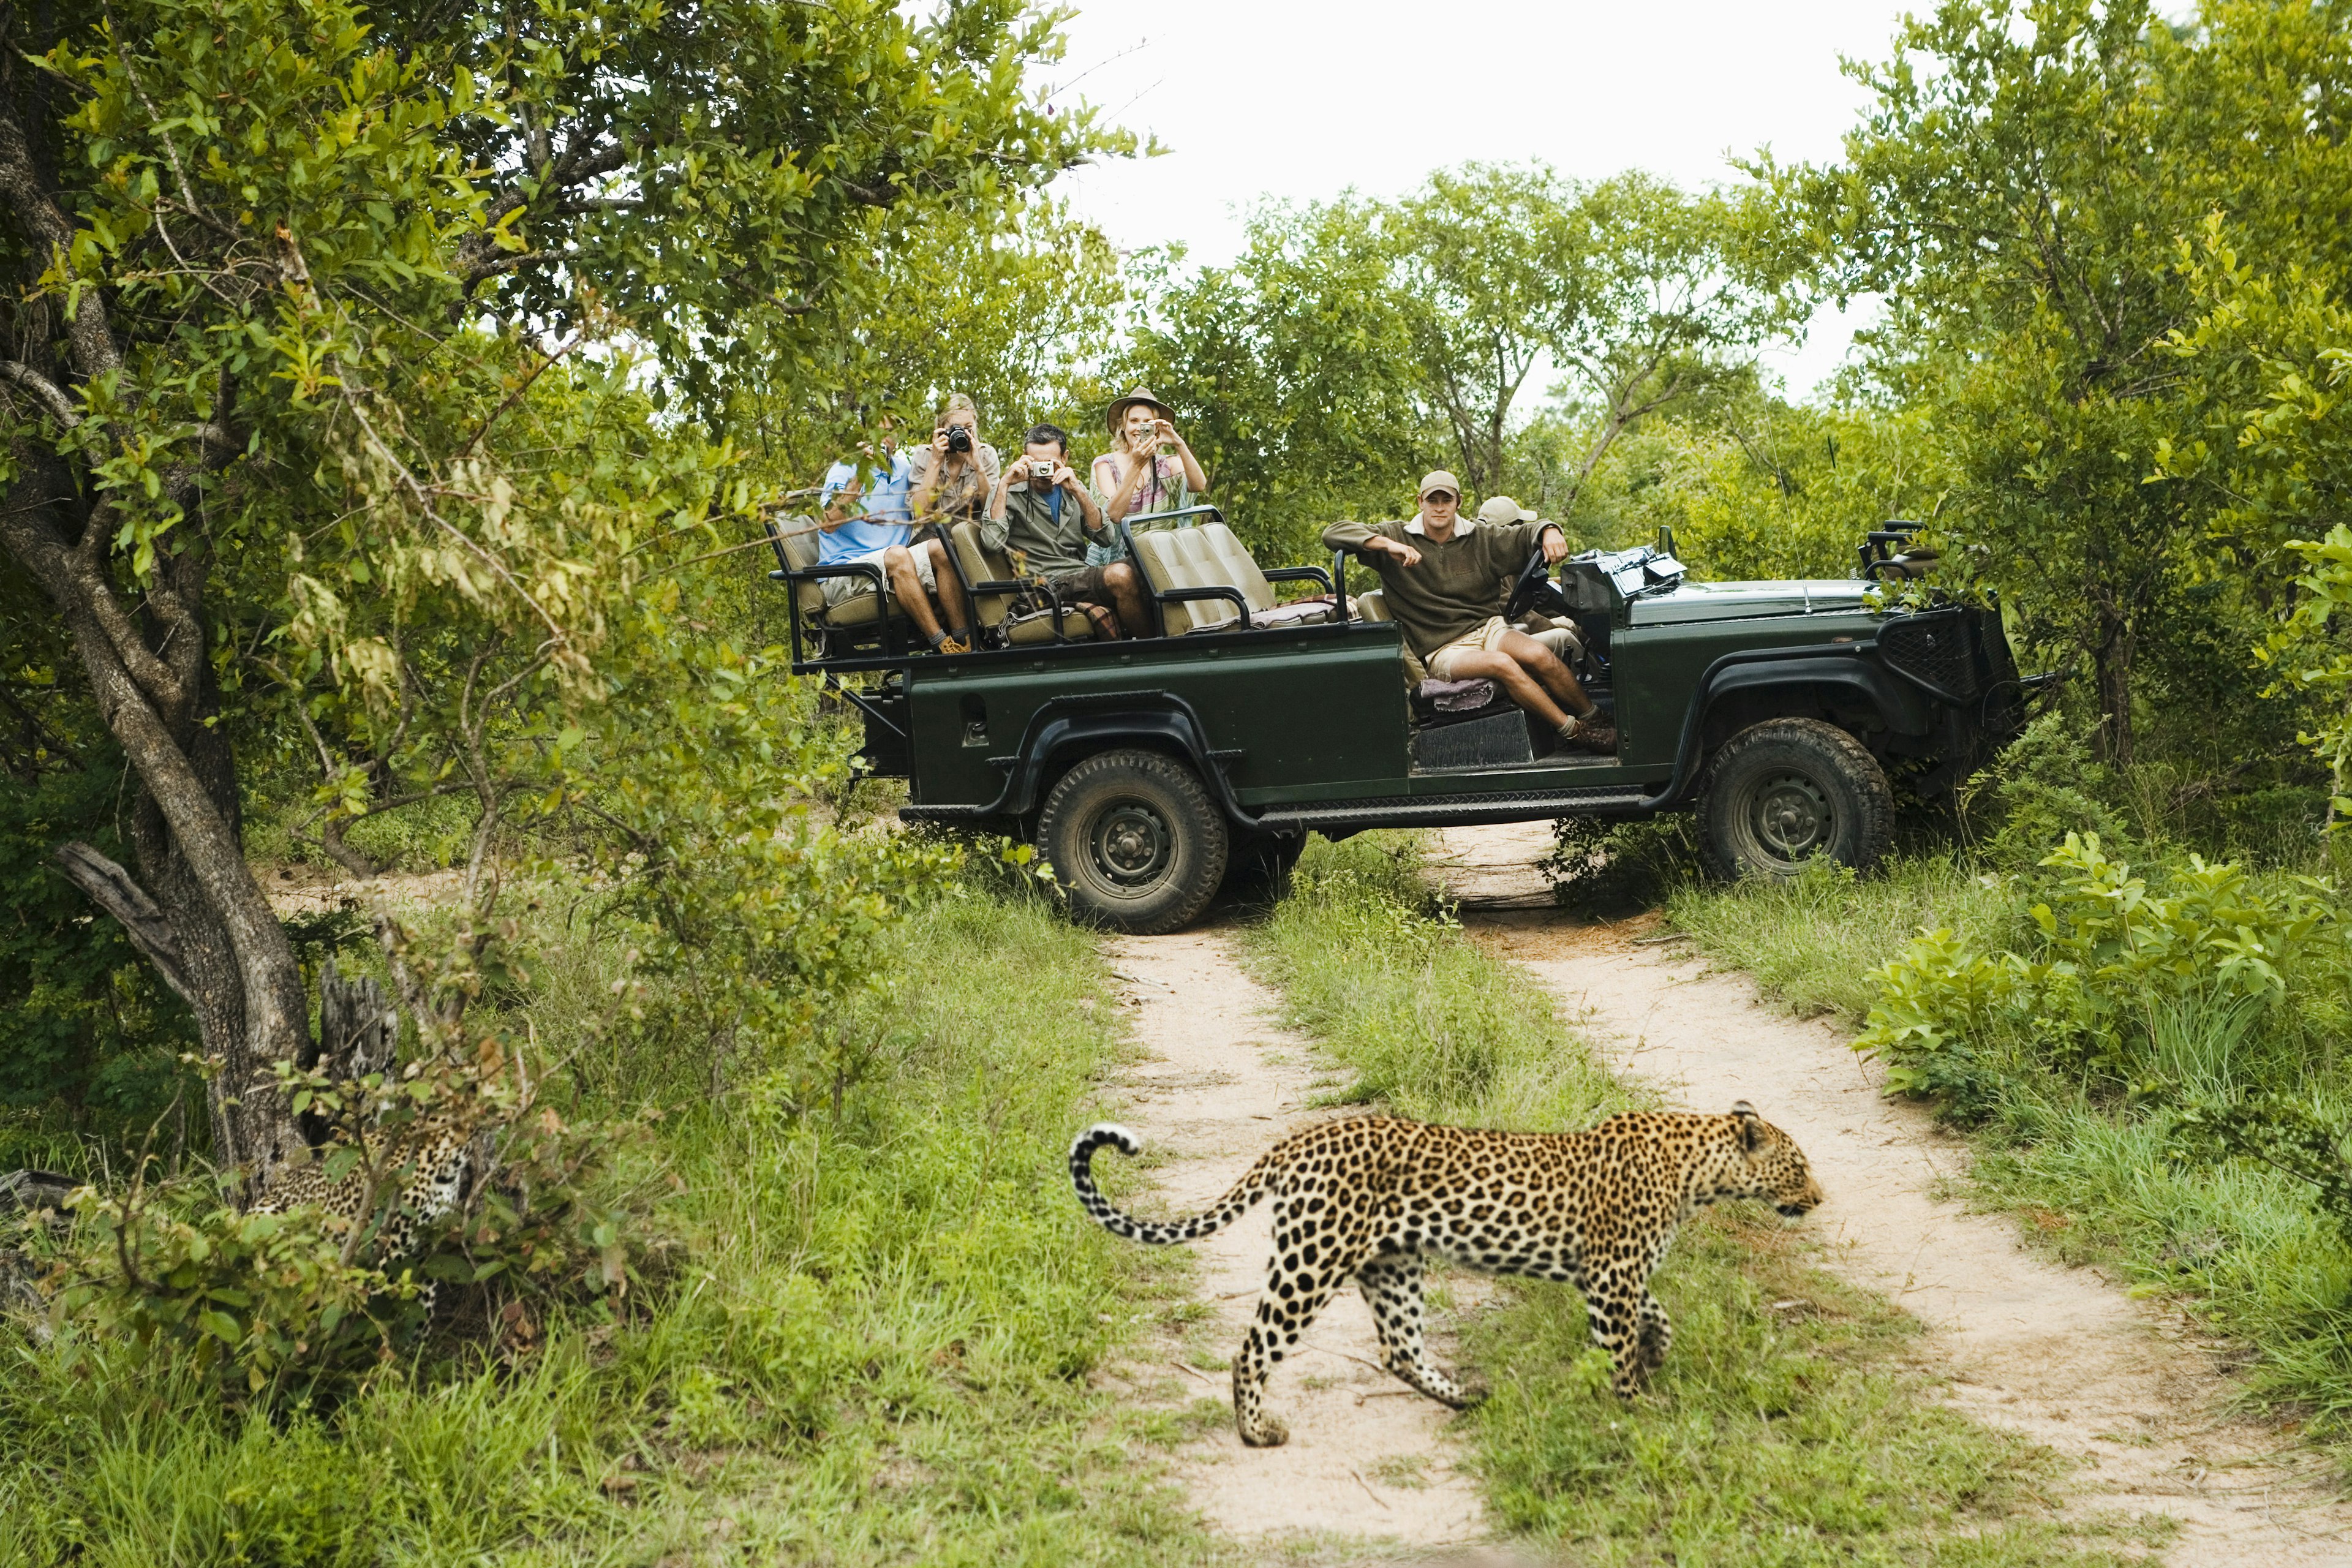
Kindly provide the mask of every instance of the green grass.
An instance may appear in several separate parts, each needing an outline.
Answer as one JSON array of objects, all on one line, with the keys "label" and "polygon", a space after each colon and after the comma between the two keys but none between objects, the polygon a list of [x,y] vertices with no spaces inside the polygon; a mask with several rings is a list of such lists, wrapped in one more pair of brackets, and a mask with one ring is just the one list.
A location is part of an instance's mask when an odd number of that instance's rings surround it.
[{"label": "green grass", "polygon": [[1825,860],[1814,862],[1790,881],[1727,884],[1695,879],[1678,883],[1664,904],[1670,924],[1691,934],[1709,955],[1753,974],[1766,994],[1800,1014],[1827,1013],[1858,1026],[1877,996],[1871,971],[1897,953],[1920,930],[1948,927],[1976,946],[1997,948],[2016,940],[2015,929],[2022,915],[2013,894],[1947,852],[1894,857],[1869,878],[1858,878]]},{"label": "green grass", "polygon": [[[1465,1358],[1494,1391],[1464,1428],[1496,1519],[1536,1545],[1577,1563],[2038,1563],[2123,1561],[2137,1554],[2050,1519],[2058,1462],[2021,1439],[1979,1426],[1943,1405],[1904,1356],[1916,1325],[1880,1300],[1847,1288],[1811,1265],[1801,1236],[1752,1214],[1714,1210],[1683,1232],[1654,1285],[1678,1323],[1675,1349],[1646,1398],[1628,1407],[1608,1394],[1605,1367],[1589,1348],[1580,1299],[1564,1287],[1506,1285],[1497,1306],[1465,1332]],[[1430,910],[1411,839],[1372,837],[1310,847],[1287,897],[1246,939],[1254,967],[1283,992],[1290,1017],[1360,1078],[1351,1096],[1427,1119],[1536,1131],[1575,1128],[1644,1096],[1610,1080],[1543,992]]]},{"label": "green grass", "polygon": [[677,1186],[660,1218],[684,1239],[657,1293],[620,1327],[554,1321],[536,1350],[508,1362],[454,1368],[394,1363],[335,1408],[238,1417],[208,1404],[186,1373],[129,1347],[0,1334],[0,1564],[635,1563],[729,1560],[878,1563],[1192,1563],[1217,1551],[1157,1470],[1183,1422],[1096,1392],[1088,1378],[1141,1322],[1178,1306],[1181,1264],[1119,1245],[1083,1221],[1059,1174],[1062,1151],[1124,1047],[1094,942],[1039,905],[964,890],[913,919],[893,965],[899,990],[876,1005],[882,1068],[834,1120],[788,1121],[746,1092],[667,1118],[656,1151]]}]

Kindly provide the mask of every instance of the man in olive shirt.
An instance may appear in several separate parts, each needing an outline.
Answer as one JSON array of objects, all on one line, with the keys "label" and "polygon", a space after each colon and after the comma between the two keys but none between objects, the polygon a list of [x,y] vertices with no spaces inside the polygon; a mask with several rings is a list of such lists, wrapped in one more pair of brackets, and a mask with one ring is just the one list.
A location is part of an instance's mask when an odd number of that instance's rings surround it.
[{"label": "man in olive shirt", "polygon": [[1109,536],[1098,500],[1066,464],[1068,433],[1055,426],[1042,423],[1028,431],[1022,460],[1004,467],[980,529],[982,542],[991,551],[1021,552],[1018,570],[1043,577],[1064,603],[1112,611],[1116,618],[1092,616],[1098,634],[1115,637],[1121,623],[1128,637],[1149,636],[1150,621],[1140,582],[1133,566],[1123,560],[1091,567],[1086,560],[1087,542]]},{"label": "man in olive shirt", "polygon": [[1502,595],[1540,544],[1546,562],[1555,563],[1568,553],[1566,540],[1555,524],[1537,521],[1501,525],[1459,517],[1460,486],[1452,474],[1440,469],[1424,477],[1419,489],[1420,515],[1402,523],[1333,523],[1321,536],[1325,548],[1352,551],[1379,572],[1391,614],[1432,676],[1440,680],[1495,679],[1520,708],[1557,729],[1566,743],[1601,753],[1616,750],[1617,733],[1556,655],[1496,615]]}]

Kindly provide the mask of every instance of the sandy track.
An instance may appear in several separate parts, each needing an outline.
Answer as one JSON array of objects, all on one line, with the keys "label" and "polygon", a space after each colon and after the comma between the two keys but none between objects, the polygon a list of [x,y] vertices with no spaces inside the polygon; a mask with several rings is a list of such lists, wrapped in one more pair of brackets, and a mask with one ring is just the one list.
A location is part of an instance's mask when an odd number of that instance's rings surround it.
[{"label": "sandy track", "polygon": [[1895,1300],[1931,1329],[1919,1352],[1960,1409],[1989,1423],[2023,1432],[2083,1467],[2067,1505],[2075,1513],[2169,1514],[2180,1529],[2165,1559],[2177,1564],[2352,1564],[2352,1510],[2337,1498],[2324,1460],[2293,1447],[2292,1435],[2223,1414],[2234,1386],[2190,1326],[2132,1301],[2094,1269],[2068,1268],[2020,1248],[2012,1222],[1935,1197],[1939,1183],[1966,1170],[1967,1146],[1937,1131],[1923,1110],[1882,1098],[1878,1072],[1851,1052],[1847,1037],[1820,1020],[1798,1021],[1763,1008],[1746,977],[1709,972],[1684,948],[1636,945],[1636,931],[1583,924],[1525,907],[1541,884],[1531,865],[1550,846],[1547,825],[1448,831],[1441,868],[1478,938],[1518,962],[1559,998],[1616,1072],[1647,1078],[1679,1105],[1711,1111],[1745,1098],[1799,1140],[1830,1195],[1810,1222],[1830,1268]]},{"label": "sandy track", "polygon": [[[1198,1397],[1214,1398],[1228,1413],[1223,1424],[1180,1456],[1178,1475],[1199,1509],[1223,1532],[1242,1538],[1315,1533],[1433,1548],[1471,1541],[1483,1532],[1477,1490],[1454,1467],[1456,1449],[1444,1432],[1453,1413],[1411,1390],[1373,1363],[1378,1346],[1367,1307],[1352,1285],[1337,1297],[1308,1332],[1309,1351],[1275,1369],[1269,1401],[1289,1422],[1291,1440],[1276,1450],[1245,1450],[1230,1424],[1230,1375],[1181,1369],[1180,1344],[1163,1341],[1155,1364],[1127,1369],[1137,1384],[1163,1384],[1173,1370]],[[1152,1169],[1153,1191],[1136,1206],[1152,1216],[1195,1213],[1210,1205],[1278,1136],[1336,1112],[1307,1110],[1308,1098],[1328,1075],[1309,1044],[1272,1022],[1276,998],[1240,970],[1225,934],[1200,931],[1166,937],[1121,939],[1110,947],[1138,1039],[1150,1054],[1124,1079],[1121,1118],[1163,1162]],[[1263,1203],[1234,1226],[1197,1245],[1199,1294],[1216,1314],[1207,1339],[1218,1357],[1230,1359],[1254,1310],[1270,1256],[1269,1211]],[[1445,1313],[1435,1314],[1433,1340],[1442,1363],[1455,1358]],[[1465,1302],[1479,1282],[1454,1276],[1455,1300]]]}]

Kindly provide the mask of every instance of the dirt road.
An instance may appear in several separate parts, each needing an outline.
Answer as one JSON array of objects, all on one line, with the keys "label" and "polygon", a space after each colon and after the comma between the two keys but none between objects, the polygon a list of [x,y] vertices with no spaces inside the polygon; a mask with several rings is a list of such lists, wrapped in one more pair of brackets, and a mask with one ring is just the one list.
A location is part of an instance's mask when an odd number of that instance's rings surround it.
[{"label": "dirt road", "polygon": [[1941,1182],[1966,1170],[1966,1145],[1937,1132],[1923,1111],[1883,1099],[1876,1071],[1853,1055],[1844,1036],[1820,1020],[1798,1021],[1762,1007],[1746,977],[1712,973],[1683,946],[1639,944],[1652,922],[1630,929],[1582,924],[1545,910],[1533,864],[1550,845],[1547,825],[1452,830],[1444,835],[1440,871],[1463,902],[1465,924],[1555,994],[1616,1071],[1646,1078],[1687,1109],[1720,1110],[1743,1098],[1794,1136],[1811,1158],[1831,1199],[1809,1220],[1831,1268],[1894,1299],[1930,1328],[1920,1352],[1945,1379],[1953,1404],[1985,1422],[2022,1431],[2083,1467],[2067,1507],[2081,1513],[2169,1514],[2180,1529],[2165,1559],[2185,1568],[2242,1563],[2277,1568],[2352,1563],[2352,1510],[2336,1498],[2323,1460],[2293,1448],[2291,1436],[2222,1413],[2233,1386],[2191,1327],[2134,1301],[2091,1268],[2070,1268],[2022,1250],[2012,1222],[1936,1196]]},{"label": "dirt road", "polygon": [[[1352,1284],[1331,1303],[1311,1330],[1307,1352],[1276,1369],[1270,1401],[1290,1424],[1290,1442],[1276,1450],[1244,1450],[1231,1424],[1229,1374],[1190,1368],[1184,1344],[1171,1339],[1158,1346],[1157,1364],[1129,1369],[1136,1384],[1163,1383],[1171,1369],[1200,1396],[1224,1406],[1224,1419],[1181,1457],[1180,1475],[1197,1507],[1224,1532],[1241,1538],[1322,1535],[1431,1547],[1467,1542],[1483,1533],[1479,1500],[1472,1481],[1454,1469],[1456,1449],[1444,1432],[1453,1413],[1406,1388],[1376,1364],[1377,1342],[1367,1308]],[[1138,1038],[1150,1054],[1123,1082],[1121,1120],[1165,1161],[1153,1168],[1153,1194],[1136,1206],[1155,1217],[1206,1209],[1279,1136],[1333,1112],[1308,1110],[1307,1101],[1328,1075],[1309,1043],[1280,1030],[1271,1018],[1276,999],[1238,967],[1227,935],[1196,931],[1164,937],[1123,939],[1110,947]],[[1268,1210],[1263,1204],[1234,1226],[1197,1245],[1200,1298],[1213,1308],[1215,1321],[1195,1341],[1223,1365],[1238,1345],[1265,1276],[1270,1249]],[[1453,1360],[1447,1312],[1433,1318],[1439,1361]],[[1479,1282],[1454,1278],[1456,1302]]]}]

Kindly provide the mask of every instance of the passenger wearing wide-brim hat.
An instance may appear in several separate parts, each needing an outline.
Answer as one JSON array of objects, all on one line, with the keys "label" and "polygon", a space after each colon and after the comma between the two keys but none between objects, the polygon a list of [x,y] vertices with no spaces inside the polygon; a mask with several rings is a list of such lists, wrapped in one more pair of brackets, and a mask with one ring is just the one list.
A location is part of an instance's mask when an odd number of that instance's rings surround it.
[{"label": "passenger wearing wide-brim hat", "polygon": [[1097,458],[1090,473],[1108,518],[1114,521],[1139,515],[1181,510],[1195,503],[1207,492],[1206,476],[1199,462],[1172,424],[1170,409],[1147,388],[1139,385],[1108,405],[1105,426],[1114,441],[1111,448]]}]

